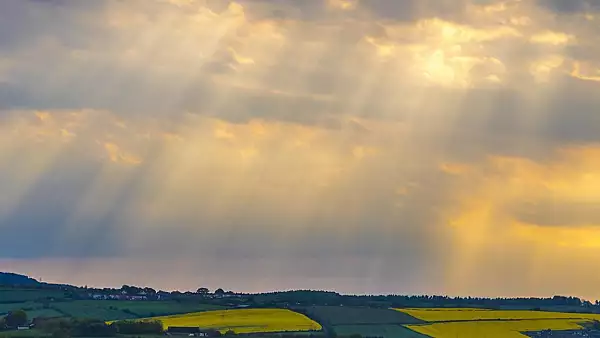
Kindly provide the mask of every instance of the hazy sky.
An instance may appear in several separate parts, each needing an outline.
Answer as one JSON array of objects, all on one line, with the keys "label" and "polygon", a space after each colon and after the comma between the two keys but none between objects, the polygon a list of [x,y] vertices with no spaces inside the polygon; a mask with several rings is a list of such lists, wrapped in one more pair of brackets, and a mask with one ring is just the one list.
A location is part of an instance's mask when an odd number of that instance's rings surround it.
[{"label": "hazy sky", "polygon": [[524,296],[570,295],[600,299],[600,2],[596,0],[208,0],[2,0],[0,10],[0,270],[20,272],[49,281],[101,286],[144,285],[167,289],[223,288],[244,291],[307,288],[363,293],[430,293],[455,295]]}]

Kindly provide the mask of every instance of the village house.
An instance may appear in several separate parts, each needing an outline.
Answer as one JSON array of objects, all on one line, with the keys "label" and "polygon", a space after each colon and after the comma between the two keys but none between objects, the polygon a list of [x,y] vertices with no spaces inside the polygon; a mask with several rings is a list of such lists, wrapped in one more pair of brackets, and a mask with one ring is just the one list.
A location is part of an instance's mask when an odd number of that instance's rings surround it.
[{"label": "village house", "polygon": [[169,335],[190,336],[201,337],[209,337],[209,335],[211,331],[207,330],[204,330],[199,327],[181,327],[169,326],[167,329],[166,334]]}]

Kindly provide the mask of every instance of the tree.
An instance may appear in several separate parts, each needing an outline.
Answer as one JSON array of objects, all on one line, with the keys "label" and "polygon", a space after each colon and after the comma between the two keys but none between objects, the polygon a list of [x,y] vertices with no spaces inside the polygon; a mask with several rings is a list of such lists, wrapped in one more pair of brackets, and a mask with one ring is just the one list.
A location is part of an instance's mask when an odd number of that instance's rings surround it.
[{"label": "tree", "polygon": [[221,295],[221,296],[225,294],[225,292],[222,288],[218,288],[220,289],[215,290],[214,294],[217,295]]},{"label": "tree", "polygon": [[203,287],[199,288],[198,288],[196,292],[198,294],[205,295],[209,293],[211,291],[207,288]]},{"label": "tree", "polygon": [[152,295],[156,294],[156,290],[152,288],[148,287],[146,287],[142,290],[148,294]]},{"label": "tree", "polygon": [[7,326],[10,327],[16,327],[24,325],[27,323],[27,315],[25,311],[23,310],[15,310],[17,311],[12,311],[8,313],[8,315],[4,318]]}]

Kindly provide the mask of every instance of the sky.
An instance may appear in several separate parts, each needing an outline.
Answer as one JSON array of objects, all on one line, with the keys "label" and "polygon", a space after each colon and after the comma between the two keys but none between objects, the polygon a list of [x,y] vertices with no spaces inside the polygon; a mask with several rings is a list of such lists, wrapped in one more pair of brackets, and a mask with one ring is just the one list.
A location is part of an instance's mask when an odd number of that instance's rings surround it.
[{"label": "sky", "polygon": [[144,285],[167,290],[207,287],[249,292],[294,289],[324,289],[347,293],[439,294],[469,296],[551,296],[557,294],[600,299],[600,1],[594,0],[126,0],[3,0],[0,9],[0,270],[24,273],[45,281],[94,286]]}]

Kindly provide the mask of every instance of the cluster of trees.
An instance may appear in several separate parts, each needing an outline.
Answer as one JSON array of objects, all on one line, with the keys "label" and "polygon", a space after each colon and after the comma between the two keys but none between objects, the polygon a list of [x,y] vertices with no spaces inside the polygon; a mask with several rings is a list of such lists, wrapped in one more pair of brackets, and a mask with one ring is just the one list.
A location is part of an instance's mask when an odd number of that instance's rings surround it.
[{"label": "cluster of trees", "polygon": [[28,322],[28,318],[26,312],[22,310],[13,311],[9,312],[5,317],[0,318],[0,329],[13,329],[22,326],[26,325]]}]

